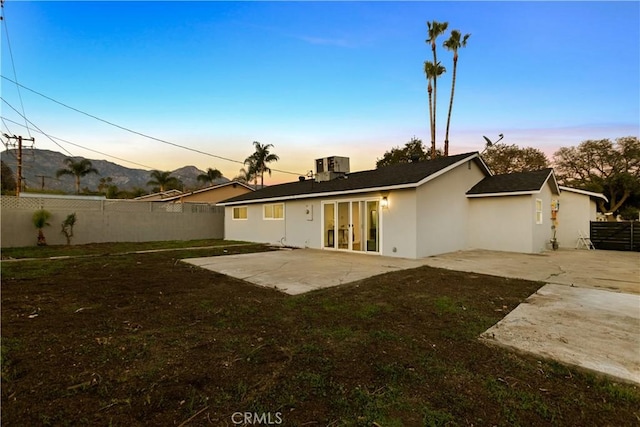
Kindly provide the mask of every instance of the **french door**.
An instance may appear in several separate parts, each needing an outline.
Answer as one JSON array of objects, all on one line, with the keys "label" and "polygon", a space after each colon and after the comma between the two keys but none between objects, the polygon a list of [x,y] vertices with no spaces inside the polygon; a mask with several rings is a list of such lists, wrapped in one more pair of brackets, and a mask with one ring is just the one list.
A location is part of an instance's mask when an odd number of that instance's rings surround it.
[{"label": "french door", "polygon": [[323,248],[363,252],[379,253],[380,228],[379,215],[379,200],[350,200],[348,201],[331,201],[322,203]]}]

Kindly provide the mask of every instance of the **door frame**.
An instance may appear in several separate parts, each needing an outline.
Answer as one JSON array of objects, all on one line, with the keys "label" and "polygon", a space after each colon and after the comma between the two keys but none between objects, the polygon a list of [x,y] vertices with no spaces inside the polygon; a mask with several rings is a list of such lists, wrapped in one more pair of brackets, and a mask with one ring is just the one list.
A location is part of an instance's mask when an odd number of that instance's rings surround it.
[{"label": "door frame", "polygon": [[[359,197],[357,198],[333,199],[321,201],[320,230],[320,248],[322,249],[338,251],[382,255],[382,234],[383,224],[382,217],[381,197]],[[377,226],[376,231],[377,251],[367,251],[367,232],[369,219],[367,213],[367,202],[377,202]],[[347,235],[348,237],[347,248],[339,248],[338,218],[339,212],[338,208],[340,203],[348,203],[348,222]],[[329,232],[325,227],[325,205],[333,205],[333,246],[325,246],[325,232]],[[360,235],[360,240],[361,250],[353,250],[354,237],[353,228],[354,220],[353,216],[354,210],[352,205],[357,202],[360,218],[358,222],[362,221]]]}]

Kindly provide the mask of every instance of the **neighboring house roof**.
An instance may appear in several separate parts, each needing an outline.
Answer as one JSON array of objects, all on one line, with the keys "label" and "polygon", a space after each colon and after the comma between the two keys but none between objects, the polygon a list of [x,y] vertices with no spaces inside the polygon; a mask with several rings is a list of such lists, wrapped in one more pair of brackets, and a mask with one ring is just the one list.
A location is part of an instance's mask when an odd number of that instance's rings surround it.
[{"label": "neighboring house roof", "polygon": [[230,181],[225,183],[216,185],[193,191],[184,193],[174,196],[162,199],[162,201],[174,201],[192,195],[215,190],[231,185],[235,186],[239,185],[251,191],[255,191],[253,187],[247,184],[237,181]]},{"label": "neighboring house roof", "polygon": [[541,170],[488,176],[479,182],[466,193],[468,197],[481,197],[500,196],[515,195],[534,194],[539,193],[548,181],[556,194],[560,193],[552,168],[547,168]]},{"label": "neighboring house roof", "polygon": [[169,197],[173,197],[173,196],[182,194],[181,190],[172,189],[161,192],[154,193],[134,198],[134,200],[143,200],[150,201],[163,200]]},{"label": "neighboring house roof", "polygon": [[396,164],[372,170],[350,173],[342,177],[328,181],[316,182],[312,180],[299,181],[266,187],[257,191],[238,196],[222,201],[219,205],[233,205],[271,201],[297,199],[389,190],[405,188],[414,188],[447,172],[468,161],[473,160],[489,175],[489,170],[477,152],[472,152],[420,162]]},{"label": "neighboring house roof", "polygon": [[599,198],[605,200],[607,203],[608,201],[607,197],[603,194],[580,189],[573,188],[564,186],[559,186],[560,190],[589,196],[592,198]]}]

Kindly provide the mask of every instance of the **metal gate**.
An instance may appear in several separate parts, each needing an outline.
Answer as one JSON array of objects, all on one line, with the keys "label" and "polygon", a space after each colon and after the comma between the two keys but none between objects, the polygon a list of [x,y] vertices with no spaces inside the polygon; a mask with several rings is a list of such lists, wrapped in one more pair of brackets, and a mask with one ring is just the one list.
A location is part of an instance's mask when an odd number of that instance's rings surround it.
[{"label": "metal gate", "polygon": [[640,251],[640,222],[627,221],[629,222],[590,222],[590,238],[596,249],[627,251]]}]

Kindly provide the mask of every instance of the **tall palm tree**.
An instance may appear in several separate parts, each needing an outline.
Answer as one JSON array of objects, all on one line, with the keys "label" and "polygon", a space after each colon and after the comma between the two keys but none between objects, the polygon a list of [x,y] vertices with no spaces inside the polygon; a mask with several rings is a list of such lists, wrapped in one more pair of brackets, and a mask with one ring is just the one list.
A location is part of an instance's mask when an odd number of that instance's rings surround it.
[{"label": "tall palm tree", "polygon": [[455,89],[457,68],[458,56],[458,49],[466,47],[467,41],[471,34],[467,34],[462,37],[459,30],[452,30],[450,38],[443,43],[443,46],[448,50],[453,52],[453,71],[451,93],[448,113],[444,146],[444,157],[448,156],[449,150],[449,135],[450,123]]},{"label": "tall palm tree", "polygon": [[208,168],[205,174],[201,174],[197,176],[197,181],[199,181],[205,183],[213,183],[213,181],[217,179],[222,178],[222,173],[217,169],[212,168]]},{"label": "tall palm tree", "polygon": [[171,176],[171,172],[165,172],[157,170],[153,170],[150,174],[152,179],[147,182],[147,185],[152,186],[159,186],[160,192],[164,192],[169,186],[173,185],[177,185],[179,182],[176,177]]},{"label": "tall palm tree", "polygon": [[430,155],[431,159],[436,159],[435,121],[435,114],[432,113],[435,108],[433,100],[433,89],[432,82],[435,82],[436,78],[445,72],[447,70],[439,63],[434,63],[430,61],[424,61],[424,70],[428,83],[429,108],[430,116],[431,146]]},{"label": "tall palm tree", "polygon": [[264,187],[264,173],[267,172],[271,175],[271,170],[267,165],[268,163],[280,160],[278,155],[270,153],[270,148],[274,148],[272,144],[262,144],[258,141],[254,141],[255,152],[245,160],[245,164],[249,163],[249,170],[256,175],[256,182],[258,173],[261,178],[261,187]]},{"label": "tall palm tree", "polygon": [[80,190],[80,178],[81,178],[91,173],[99,174],[98,170],[93,167],[91,161],[87,160],[88,159],[75,160],[71,158],[67,158],[63,161],[68,167],[60,169],[55,173],[57,178],[64,175],[71,175],[75,177],[76,194],[79,194]]},{"label": "tall palm tree", "polygon": [[[448,22],[439,22],[435,21],[427,22],[428,30],[428,36],[426,43],[431,45],[433,56],[433,64],[438,64],[436,50],[436,39],[445,32],[448,26]],[[432,110],[432,132],[435,144],[436,113],[437,93],[437,79],[439,75],[433,77],[433,87]],[[434,158],[435,148],[432,151],[432,158]]]}]

